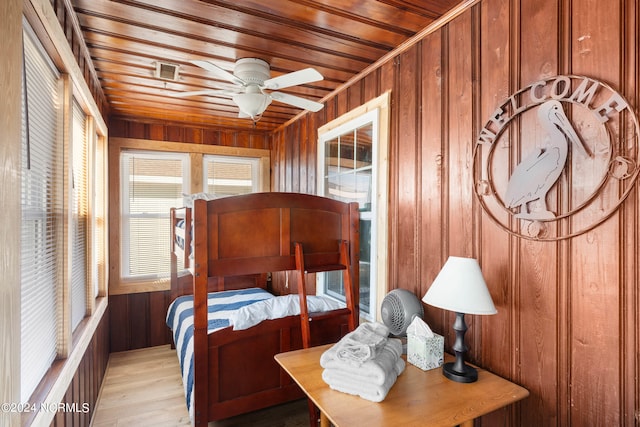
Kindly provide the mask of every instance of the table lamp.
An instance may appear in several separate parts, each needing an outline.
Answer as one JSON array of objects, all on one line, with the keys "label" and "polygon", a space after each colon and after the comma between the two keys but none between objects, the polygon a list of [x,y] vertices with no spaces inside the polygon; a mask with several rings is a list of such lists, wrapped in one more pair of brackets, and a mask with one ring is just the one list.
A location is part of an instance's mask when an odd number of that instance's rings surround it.
[{"label": "table lamp", "polygon": [[466,364],[464,359],[467,348],[464,337],[467,327],[464,318],[465,314],[487,315],[497,313],[489,292],[476,259],[450,256],[421,301],[432,306],[455,312],[456,318],[453,328],[456,332],[456,338],[453,348],[455,355],[455,362],[450,362],[443,365],[443,375],[453,381],[467,383],[476,382],[478,375],[476,369]]}]

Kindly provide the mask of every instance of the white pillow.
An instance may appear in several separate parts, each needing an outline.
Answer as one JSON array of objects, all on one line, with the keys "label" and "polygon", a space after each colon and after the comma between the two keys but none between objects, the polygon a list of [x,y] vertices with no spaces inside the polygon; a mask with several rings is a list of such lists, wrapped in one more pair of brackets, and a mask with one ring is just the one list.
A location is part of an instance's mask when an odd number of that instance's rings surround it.
[{"label": "white pillow", "polygon": [[[289,295],[280,296],[261,301],[242,307],[231,314],[229,320],[234,330],[242,330],[247,329],[259,323],[264,320],[281,318],[287,316],[300,314],[299,296],[294,294]],[[315,312],[328,311],[343,308],[344,304],[324,296],[307,296],[307,304],[309,312]]]},{"label": "white pillow", "polygon": [[212,194],[201,192],[200,193],[188,194],[183,193],[183,201],[184,207],[192,208],[193,206],[193,201],[197,199],[210,200],[212,200],[221,197],[214,194]]}]

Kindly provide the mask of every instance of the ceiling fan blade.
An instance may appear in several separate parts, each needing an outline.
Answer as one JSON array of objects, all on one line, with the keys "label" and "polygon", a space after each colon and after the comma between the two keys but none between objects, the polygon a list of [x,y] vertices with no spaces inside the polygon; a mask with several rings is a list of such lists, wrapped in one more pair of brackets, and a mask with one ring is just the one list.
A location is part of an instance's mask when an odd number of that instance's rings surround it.
[{"label": "ceiling fan blade", "polygon": [[319,72],[313,68],[308,68],[286,74],[264,81],[262,88],[275,90],[308,83],[316,81],[322,80],[323,76]]},{"label": "ceiling fan blade", "polygon": [[169,96],[177,98],[196,96],[205,95],[213,95],[226,96],[231,97],[238,92],[228,90],[216,89],[206,89],[204,90],[193,91],[181,92],[173,92],[169,93]]},{"label": "ceiling fan blade", "polygon": [[190,62],[217,75],[217,76],[221,78],[242,86],[246,86],[246,82],[220,67],[209,61],[199,60],[191,60]]},{"label": "ceiling fan blade", "polygon": [[324,106],[324,104],[313,101],[300,97],[280,92],[272,92],[268,94],[272,99],[280,102],[298,107],[307,110],[314,112],[321,110]]}]

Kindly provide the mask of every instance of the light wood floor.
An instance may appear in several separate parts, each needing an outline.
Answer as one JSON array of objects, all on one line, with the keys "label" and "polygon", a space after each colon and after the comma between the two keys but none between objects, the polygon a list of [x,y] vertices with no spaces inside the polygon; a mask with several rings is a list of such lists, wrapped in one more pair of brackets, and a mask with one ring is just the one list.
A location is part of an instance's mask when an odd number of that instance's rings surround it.
[{"label": "light wood floor", "polygon": [[[92,424],[93,427],[144,427],[148,426],[165,427],[190,426],[176,351],[167,346],[156,347],[111,354]],[[209,423],[209,427],[308,427],[308,409],[306,399],[218,422]]]}]

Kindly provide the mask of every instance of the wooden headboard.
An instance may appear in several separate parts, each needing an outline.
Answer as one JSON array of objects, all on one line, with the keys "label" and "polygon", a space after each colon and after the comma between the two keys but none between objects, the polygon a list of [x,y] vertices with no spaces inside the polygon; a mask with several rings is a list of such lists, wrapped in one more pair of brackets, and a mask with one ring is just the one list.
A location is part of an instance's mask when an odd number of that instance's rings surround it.
[{"label": "wooden headboard", "polygon": [[[318,196],[296,193],[257,193],[209,201],[199,200],[194,201],[194,249],[195,273],[207,277],[220,277],[291,270],[296,270],[294,243],[300,243],[304,251],[305,268],[308,272],[331,270],[331,266],[339,264],[341,242],[348,242],[352,278],[357,284],[359,253],[359,219],[357,202],[349,204]],[[202,233],[207,233],[207,239],[196,238]]]}]

